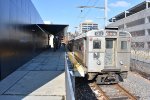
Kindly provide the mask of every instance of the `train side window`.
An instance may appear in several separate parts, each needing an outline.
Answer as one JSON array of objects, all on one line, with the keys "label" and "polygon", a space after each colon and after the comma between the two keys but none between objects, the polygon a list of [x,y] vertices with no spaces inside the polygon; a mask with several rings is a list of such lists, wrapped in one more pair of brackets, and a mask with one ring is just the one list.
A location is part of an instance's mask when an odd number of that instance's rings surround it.
[{"label": "train side window", "polygon": [[106,48],[109,49],[113,48],[113,40],[106,40]]},{"label": "train side window", "polygon": [[81,51],[81,45],[79,45],[79,51]]},{"label": "train side window", "polygon": [[121,41],[121,48],[122,50],[126,50],[127,48],[127,41]]},{"label": "train side window", "polygon": [[101,49],[101,41],[99,40],[93,40],[93,49]]}]

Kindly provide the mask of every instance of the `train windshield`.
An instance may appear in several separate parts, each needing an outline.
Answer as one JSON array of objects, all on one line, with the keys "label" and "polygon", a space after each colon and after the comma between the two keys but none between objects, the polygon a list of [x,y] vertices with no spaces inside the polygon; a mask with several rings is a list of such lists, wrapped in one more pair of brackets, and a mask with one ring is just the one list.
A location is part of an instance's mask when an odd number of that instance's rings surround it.
[{"label": "train windshield", "polygon": [[99,40],[93,40],[93,49],[101,49],[101,41]]},{"label": "train windshield", "polygon": [[109,49],[113,48],[113,40],[107,40],[106,43],[106,48]]}]

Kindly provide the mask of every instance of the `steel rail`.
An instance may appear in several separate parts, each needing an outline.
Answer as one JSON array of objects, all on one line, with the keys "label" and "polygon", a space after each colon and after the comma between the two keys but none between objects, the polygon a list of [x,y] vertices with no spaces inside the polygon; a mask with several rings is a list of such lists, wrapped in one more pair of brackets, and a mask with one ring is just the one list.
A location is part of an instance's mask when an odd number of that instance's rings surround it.
[{"label": "steel rail", "polygon": [[101,92],[105,99],[106,100],[110,100],[110,99],[102,89],[95,83],[92,84]]},{"label": "steel rail", "polygon": [[119,90],[123,92],[132,100],[137,100],[137,98],[132,94],[123,87],[121,85],[117,84],[114,85],[119,89]]}]

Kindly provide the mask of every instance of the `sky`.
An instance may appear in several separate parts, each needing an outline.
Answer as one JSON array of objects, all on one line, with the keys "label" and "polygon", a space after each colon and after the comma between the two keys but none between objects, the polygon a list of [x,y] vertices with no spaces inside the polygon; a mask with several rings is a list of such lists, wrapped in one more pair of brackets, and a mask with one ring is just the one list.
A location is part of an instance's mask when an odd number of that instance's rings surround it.
[{"label": "sky", "polygon": [[[104,5],[104,0],[31,0],[33,3],[35,7],[41,16],[44,22],[45,21],[49,21],[54,24],[67,24],[69,25],[68,32],[73,32],[76,30],[75,27],[78,27],[80,23],[85,21],[86,20],[91,20],[96,23],[98,23],[100,28],[104,27],[104,20],[102,19],[100,19],[104,17],[104,10],[100,9],[92,8],[79,8],[79,6],[90,6],[103,7]],[[130,8],[143,1],[145,0],[108,0],[108,19]]]}]

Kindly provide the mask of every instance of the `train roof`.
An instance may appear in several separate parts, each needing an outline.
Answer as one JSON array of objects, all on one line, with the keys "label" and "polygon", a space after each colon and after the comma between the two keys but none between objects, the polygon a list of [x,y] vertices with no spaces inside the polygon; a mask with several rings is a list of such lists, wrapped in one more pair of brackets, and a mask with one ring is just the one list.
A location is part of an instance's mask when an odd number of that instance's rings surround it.
[{"label": "train roof", "polygon": [[[119,35],[116,35],[122,37],[126,36],[127,37],[131,37],[131,34],[129,32],[125,31],[118,30],[110,29],[101,29],[99,30],[92,30],[85,33],[83,33],[73,39],[76,40],[82,38],[92,36],[90,37],[98,36],[103,37],[107,36],[107,33],[104,31],[108,31],[112,32],[113,31],[120,32]],[[99,32],[97,33],[102,35],[97,35],[94,33]],[[105,32],[101,34],[100,32]]]},{"label": "train roof", "polygon": [[91,36],[95,36],[95,32],[101,31],[105,30],[103,29],[99,30],[92,30],[85,33],[83,33],[75,37],[75,40],[78,39],[85,37]]}]

